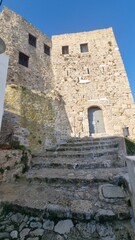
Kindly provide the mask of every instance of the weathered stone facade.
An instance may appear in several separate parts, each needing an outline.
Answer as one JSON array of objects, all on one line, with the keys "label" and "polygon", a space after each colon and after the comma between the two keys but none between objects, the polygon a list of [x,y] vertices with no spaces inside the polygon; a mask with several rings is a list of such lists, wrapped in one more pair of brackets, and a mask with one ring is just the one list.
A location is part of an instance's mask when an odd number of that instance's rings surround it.
[{"label": "weathered stone facade", "polygon": [[[2,140],[6,141],[12,133],[15,140],[18,139],[21,144],[29,147],[32,149],[39,151],[45,147],[43,146],[48,146],[53,145],[70,136],[70,126],[66,114],[64,105],[60,95],[52,87],[54,78],[51,63],[51,57],[44,52],[44,45],[48,46],[48,48],[51,48],[51,39],[42,33],[21,17],[5,7],[0,16],[0,35],[6,44],[6,52],[10,59],[8,73],[7,85],[5,99],[5,114],[3,119],[2,132]],[[19,54],[22,53],[28,57],[28,67],[25,66],[19,63]],[[36,37],[36,48],[29,43],[29,34]],[[64,124],[59,124],[62,120]],[[64,127],[65,131],[62,134]]]},{"label": "weathered stone facade", "polygon": [[[42,33],[21,17],[8,9],[4,8],[3,12],[1,13],[0,20],[1,21],[0,28],[0,32],[1,38],[3,38],[5,42],[6,46],[6,53],[10,56],[10,60],[8,76],[8,84],[17,84],[23,85],[28,88],[40,91],[45,91],[51,87],[52,80],[53,76],[50,57],[44,53],[44,43],[51,47],[51,40],[47,36]],[[29,58],[29,67],[27,68],[18,63],[19,59],[19,52],[26,54]],[[28,43],[29,33],[33,35],[37,38],[36,47],[33,46]]]},{"label": "weathered stone facade", "polygon": [[[0,16],[0,36],[5,42],[7,47],[6,52],[10,58],[6,92],[5,101],[5,115],[3,119],[3,137],[6,129],[6,135],[13,133],[20,143],[29,147],[37,151],[42,151],[45,146],[54,145],[72,136],[78,136],[83,137],[92,134],[93,136],[102,135],[123,135],[123,127],[129,127],[129,133],[131,138],[135,138],[135,120],[134,112],[135,108],[132,95],[124,67],[114,35],[111,28],[95,31],[72,34],[66,34],[52,37],[52,40],[42,33],[21,17],[5,7]],[[90,109],[102,111],[102,120],[104,123],[104,130],[97,131],[94,127],[94,120],[87,116]],[[26,63],[20,64],[20,54],[24,54]],[[93,123],[93,133],[88,129]],[[32,37],[32,44],[29,43],[30,34]]]},{"label": "weathered stone facade", "polygon": [[[96,31],[61,35],[57,36],[53,36],[52,41],[53,46],[52,51],[52,62],[55,78],[55,87],[59,93],[63,96],[63,99],[66,104],[66,111],[72,127],[72,131],[73,135],[89,136],[88,109],[96,106],[102,109],[105,128],[104,134],[120,135],[123,133],[122,128],[125,126],[129,127],[130,135],[132,137],[135,133],[135,122],[134,115],[135,105],[133,104],[133,100],[130,88],[124,67],[114,35],[112,29],[108,29],[98,30]],[[84,44],[87,43],[87,52],[80,52],[80,44]],[[69,54],[62,54],[62,46],[69,46]]]}]

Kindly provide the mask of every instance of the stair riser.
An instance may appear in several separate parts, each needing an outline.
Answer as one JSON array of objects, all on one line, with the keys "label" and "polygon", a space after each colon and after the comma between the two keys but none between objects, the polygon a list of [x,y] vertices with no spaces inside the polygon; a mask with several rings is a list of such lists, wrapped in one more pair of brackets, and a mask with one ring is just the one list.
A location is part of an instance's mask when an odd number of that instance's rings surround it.
[{"label": "stair riser", "polygon": [[98,142],[94,141],[96,142],[91,141],[87,142],[89,141],[85,142],[70,142],[72,143],[68,142],[64,144],[61,144],[62,147],[69,146],[69,147],[78,146],[89,146],[87,145],[92,146],[101,146],[108,145],[112,145],[115,144],[113,145],[120,143],[117,141],[111,141],[107,142],[109,141],[104,142],[106,141],[102,142]]},{"label": "stair riser", "polygon": [[109,152],[111,153],[97,153],[81,154],[82,153],[78,154],[77,153],[75,154],[76,153],[72,154],[67,154],[61,153],[49,155],[49,154],[44,155],[44,159],[46,156],[47,158],[50,157],[54,158],[57,157],[62,157],[67,158],[65,157],[76,158],[74,157],[80,158],[85,157],[83,158],[88,158],[92,159],[99,158],[99,159],[101,158],[105,158],[105,157],[109,159],[111,158],[112,159],[116,159],[118,158],[118,154],[113,152]]},{"label": "stair riser", "polygon": [[[57,152],[70,150],[74,151],[78,151],[81,150],[79,151],[83,150],[82,151],[86,150],[86,151],[88,150],[93,151],[100,150],[104,150],[104,151],[109,149],[116,148],[116,149],[118,148],[118,144],[116,145],[115,143],[114,145],[102,146],[98,145],[100,146],[87,146],[83,147],[85,146],[75,147],[76,146],[72,147],[64,147],[62,146],[56,150]],[[54,152],[54,150],[48,149],[47,152]]]},{"label": "stair riser", "polygon": [[[93,210],[92,210],[89,212],[78,212],[72,211],[70,207],[61,207],[61,205],[49,205],[45,207],[47,208],[40,210],[42,209],[34,209],[29,207],[25,207],[20,205],[8,203],[4,203],[3,205],[5,208],[6,210],[8,207],[8,210],[16,212],[19,212],[23,214],[29,214],[32,216],[40,217],[45,218],[49,218],[53,220],[56,219],[56,220],[59,219],[69,219],[81,221],[87,221],[85,222],[92,220],[96,221],[98,223],[96,216],[96,212]],[[124,220],[128,220],[130,219],[130,215],[128,214],[123,216],[123,218],[116,213],[112,216],[107,218],[108,217],[104,217],[104,221],[102,220],[103,222],[107,222],[109,221],[113,222],[114,221],[123,219]]]},{"label": "stair riser", "polygon": [[56,184],[54,183],[61,184],[80,184],[78,183],[82,184],[101,183],[99,184],[107,183],[111,183],[113,182],[109,179],[105,178],[101,178],[97,179],[98,178],[88,179],[80,179],[82,178],[78,179],[80,178],[76,179],[68,178],[67,179],[63,178],[40,178],[37,177],[33,178],[27,178],[28,181],[31,182],[37,181],[41,183],[43,182],[49,184]]},{"label": "stair riser", "polygon": [[90,137],[82,138],[72,138],[67,141],[70,142],[77,142],[90,141],[94,141],[92,142],[97,141],[97,142],[110,141],[118,140],[121,138],[114,136],[110,137],[104,137],[94,138]]},{"label": "stair riser", "polygon": [[67,168],[68,169],[91,169],[104,168],[119,167],[123,167],[125,166],[124,163],[118,164],[120,163],[116,163],[110,162],[112,163],[92,163],[88,164],[90,163],[84,164],[74,164],[76,165],[65,163],[67,164],[57,163],[43,163],[35,164],[33,163],[32,167],[35,169],[48,168],[52,168],[63,169]]}]

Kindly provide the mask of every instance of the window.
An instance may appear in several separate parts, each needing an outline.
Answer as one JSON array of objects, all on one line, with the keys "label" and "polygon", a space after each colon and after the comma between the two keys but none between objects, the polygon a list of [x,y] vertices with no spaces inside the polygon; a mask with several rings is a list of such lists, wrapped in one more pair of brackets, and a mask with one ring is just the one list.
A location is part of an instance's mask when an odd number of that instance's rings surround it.
[{"label": "window", "polygon": [[29,59],[29,57],[23,53],[21,52],[19,52],[19,64],[24,65],[22,66],[28,67]]},{"label": "window", "polygon": [[48,45],[44,44],[44,53],[50,56],[50,47]]},{"label": "window", "polygon": [[80,44],[80,49],[81,53],[88,52],[88,44],[86,43],[84,44]]},{"label": "window", "polygon": [[90,71],[88,67],[87,70],[87,74],[90,74]]},{"label": "window", "polygon": [[29,44],[36,48],[36,37],[30,34],[29,35]]},{"label": "window", "polygon": [[64,55],[65,54],[69,54],[69,47],[67,46],[62,46],[62,54]]},{"label": "window", "polygon": [[112,46],[112,42],[110,40],[108,43],[109,46]]}]

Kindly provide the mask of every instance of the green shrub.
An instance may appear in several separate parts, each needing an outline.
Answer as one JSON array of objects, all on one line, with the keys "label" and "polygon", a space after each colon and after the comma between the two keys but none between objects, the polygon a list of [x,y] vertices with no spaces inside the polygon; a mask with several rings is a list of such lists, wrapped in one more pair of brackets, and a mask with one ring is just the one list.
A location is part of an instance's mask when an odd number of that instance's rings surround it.
[{"label": "green shrub", "polygon": [[127,151],[127,155],[135,155],[135,141],[131,140],[127,138],[125,138],[126,149]]}]

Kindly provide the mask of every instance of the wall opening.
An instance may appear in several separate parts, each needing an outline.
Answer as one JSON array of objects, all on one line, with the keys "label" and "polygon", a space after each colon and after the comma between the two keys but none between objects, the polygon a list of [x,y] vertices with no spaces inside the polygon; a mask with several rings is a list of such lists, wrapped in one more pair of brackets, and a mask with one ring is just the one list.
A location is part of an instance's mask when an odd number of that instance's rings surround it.
[{"label": "wall opening", "polygon": [[29,34],[29,44],[36,48],[36,37],[31,34]]},{"label": "wall opening", "polygon": [[62,46],[62,53],[63,55],[68,54],[69,54],[69,46]]},{"label": "wall opening", "polygon": [[86,43],[82,44],[80,44],[80,49],[81,53],[88,52],[88,44]]},{"label": "wall opening", "polygon": [[22,66],[28,67],[29,60],[29,56],[28,56],[21,52],[19,52],[19,64],[24,65]]},{"label": "wall opening", "polygon": [[48,55],[49,57],[50,55],[50,47],[48,45],[44,44],[44,53]]}]

